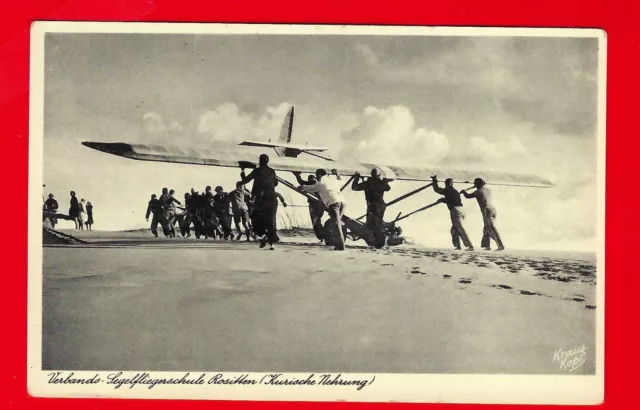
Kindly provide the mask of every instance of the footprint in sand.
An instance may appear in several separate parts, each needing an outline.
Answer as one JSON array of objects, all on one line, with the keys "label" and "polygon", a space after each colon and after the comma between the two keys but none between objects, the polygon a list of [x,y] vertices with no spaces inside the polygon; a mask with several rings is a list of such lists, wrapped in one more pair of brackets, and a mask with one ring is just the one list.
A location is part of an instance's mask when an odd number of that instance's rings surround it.
[{"label": "footprint in sand", "polygon": [[520,294],[525,295],[540,295],[539,293],[535,292],[533,292],[525,290],[520,290]]},{"label": "footprint in sand", "polygon": [[586,297],[584,295],[578,294],[566,294],[561,297],[565,300],[569,300],[577,302],[584,302],[586,301]]},{"label": "footprint in sand", "polygon": [[505,289],[509,290],[513,288],[507,285],[503,285],[501,284],[499,285],[493,285],[494,288],[498,288]]},{"label": "footprint in sand", "polygon": [[444,278],[446,279],[451,278],[451,275],[447,274],[444,274],[443,277]]},{"label": "footprint in sand", "polygon": [[390,263],[385,263],[387,264],[381,264],[381,266],[394,266],[394,265]]},{"label": "footprint in sand", "polygon": [[587,309],[594,310],[596,309],[596,306],[592,305],[585,305],[586,310]]},{"label": "footprint in sand", "polygon": [[472,283],[473,282],[469,279],[463,278],[458,281],[459,283],[468,284]]}]

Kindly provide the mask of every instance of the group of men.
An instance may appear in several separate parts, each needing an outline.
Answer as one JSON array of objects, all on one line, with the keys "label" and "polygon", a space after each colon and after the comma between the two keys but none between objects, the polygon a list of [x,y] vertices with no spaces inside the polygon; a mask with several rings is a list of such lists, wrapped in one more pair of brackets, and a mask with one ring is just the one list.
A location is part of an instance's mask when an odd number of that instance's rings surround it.
[{"label": "group of men", "polygon": [[452,242],[456,250],[461,250],[460,239],[468,251],[473,251],[474,249],[464,226],[465,215],[460,194],[461,193],[468,199],[476,198],[482,214],[484,226],[481,247],[486,250],[491,250],[490,244],[491,238],[495,241],[498,247],[496,250],[501,251],[505,249],[502,241],[495,224],[497,213],[492,201],[491,190],[487,188],[484,180],[477,177],[474,181],[475,192],[467,193],[465,189],[459,192],[453,187],[453,181],[451,178],[445,179],[445,188],[440,188],[438,184],[437,177],[433,175],[432,179],[434,192],[444,196],[438,201],[446,204],[450,212],[450,216],[452,224],[451,230]]},{"label": "group of men", "polygon": [[[324,169],[317,169],[315,175],[310,175],[306,182],[301,178],[300,173],[294,173],[301,189],[306,192],[318,194],[322,202],[309,198],[309,211],[315,233],[318,239],[333,243],[335,250],[344,250],[344,231],[342,225],[342,220],[347,202],[342,193],[341,178],[335,169],[330,173],[337,178],[332,180]],[[384,224],[383,218],[386,207],[384,200],[384,193],[390,190],[388,180],[382,178],[381,171],[376,168],[371,173],[371,177],[364,180],[358,172],[354,175],[351,187],[353,191],[364,191],[367,204],[366,226],[373,240],[373,246],[379,249],[385,245]],[[330,218],[324,226],[321,221],[326,208]]]},{"label": "group of men", "polygon": [[[184,203],[175,198],[175,191],[164,187],[159,199],[154,193],[149,201],[145,217],[148,222],[151,216],[151,232],[158,238],[158,225],[161,226],[163,234],[167,237],[176,237],[176,225],[179,229],[181,237],[191,237],[192,226],[196,238],[215,239],[234,239],[232,231],[232,221],[234,222],[238,233],[235,239],[240,240],[245,234],[247,242],[256,237],[250,217],[254,203],[250,193],[240,180],[236,185],[236,189],[230,192],[225,192],[222,186],[217,186],[213,192],[211,187],[207,186],[202,194],[193,188],[188,192],[184,194]],[[286,203],[281,195],[277,194],[285,207]]]},{"label": "group of men", "polygon": [[[268,167],[268,156],[264,155],[260,157],[260,165],[247,177],[242,170],[241,180],[236,183],[236,189],[230,192],[225,192],[222,186],[217,186],[213,192],[209,185],[202,194],[193,188],[184,195],[184,204],[174,197],[175,191],[164,187],[159,199],[154,193],[149,200],[145,218],[148,222],[151,216],[151,232],[158,238],[158,224],[162,227],[163,234],[167,237],[176,237],[175,225],[179,226],[181,237],[191,237],[191,225],[197,238],[233,240],[232,220],[238,233],[236,240],[240,240],[244,233],[247,241],[259,238],[261,248],[268,243],[272,249],[279,240],[276,229],[276,217],[278,200],[286,207],[286,201],[275,189],[277,182],[274,171]],[[244,185],[253,180],[252,192],[246,190]]]},{"label": "group of men", "polygon": [[[278,179],[274,170],[268,166],[269,158],[265,153],[259,157],[259,165],[246,175],[243,167],[235,189],[227,194],[221,186],[216,187],[215,194],[208,185],[202,195],[194,189],[184,195],[184,205],[174,197],[174,191],[164,188],[159,199],[153,194],[148,204],[146,220],[152,215],[151,232],[158,237],[157,226],[161,225],[165,237],[176,237],[175,226],[177,224],[183,237],[190,237],[192,223],[196,237],[233,239],[231,224],[232,218],[238,232],[236,240],[240,240],[244,232],[246,240],[259,239],[261,249],[269,244],[271,250],[279,240],[276,222],[278,199],[286,207],[284,199],[276,190]],[[344,242],[345,233],[342,220],[347,203],[342,191],[341,178],[335,168],[330,175],[323,169],[319,169],[305,181],[299,172],[294,172],[300,190],[308,194],[309,211],[315,234],[320,240],[333,245],[335,250],[341,251],[345,249]],[[499,250],[505,249],[494,223],[497,213],[491,201],[491,193],[481,178],[475,178],[474,185],[476,189],[473,193],[459,192],[453,187],[453,179],[446,179],[444,188],[439,188],[437,178],[432,176],[433,190],[444,197],[437,202],[445,203],[449,209],[452,225],[450,232],[455,249],[460,250],[460,239],[468,250],[474,249],[464,227],[465,216],[460,194],[469,199],[476,198],[482,213],[484,224],[482,243],[483,249],[490,249],[490,239],[496,241]],[[379,249],[385,246],[384,217],[387,206],[383,195],[390,190],[389,180],[384,178],[380,169],[374,168],[366,180],[358,173],[354,174],[351,186],[352,191],[364,191],[367,206],[366,227],[369,232],[372,247]],[[253,181],[251,191],[246,190],[244,186]],[[329,218],[323,225],[322,218],[327,211]]]},{"label": "group of men", "polygon": [[[84,230],[85,226],[87,230],[92,230],[92,226],[94,222],[93,215],[93,206],[91,202],[87,202],[82,198],[79,202],[75,192],[76,191],[70,191],[70,206],[68,214],[69,218],[74,221],[76,229]],[[49,192],[47,200],[43,204],[43,211],[45,211],[45,217],[49,222],[53,230],[55,226],[58,222],[57,217],[59,205],[53,194]]]},{"label": "group of men", "polygon": [[[445,179],[445,188],[439,188],[437,177],[433,175],[432,180],[434,192],[444,196],[438,202],[446,204],[449,209],[452,226],[450,230],[453,245],[456,250],[461,250],[460,241],[461,239],[467,250],[472,251],[474,248],[465,230],[464,223],[465,215],[460,194],[469,199],[475,198],[480,208],[484,223],[481,247],[486,250],[491,250],[490,240],[496,241],[498,251],[504,250],[504,246],[495,224],[497,213],[492,201],[490,190],[481,178],[476,178],[474,182],[475,192],[469,193],[464,190],[458,192],[453,186],[452,178]],[[344,238],[341,220],[347,202],[341,192],[342,189],[337,181],[328,179],[326,171],[322,169],[318,169],[315,176],[311,175],[306,182],[300,177],[300,173],[294,173],[301,189],[307,192],[318,193],[322,201],[321,203],[309,197],[309,211],[316,236],[321,240],[333,236],[336,251],[344,249]],[[358,172],[354,175],[351,187],[353,191],[364,191],[367,206],[366,221],[366,226],[371,237],[372,247],[379,249],[385,246],[386,241],[384,216],[387,206],[383,195],[390,190],[389,179],[384,178],[380,169],[374,168],[371,172],[369,179],[364,179]],[[325,208],[329,213],[330,217],[323,229],[321,221]],[[332,173],[339,182],[340,178],[334,169]],[[330,228],[328,233],[326,228]]]}]

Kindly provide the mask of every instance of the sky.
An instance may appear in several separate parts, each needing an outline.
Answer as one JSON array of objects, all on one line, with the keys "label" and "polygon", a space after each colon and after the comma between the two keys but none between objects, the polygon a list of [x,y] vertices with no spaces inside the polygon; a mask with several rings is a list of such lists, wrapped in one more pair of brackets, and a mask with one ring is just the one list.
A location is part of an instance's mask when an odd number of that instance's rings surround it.
[{"label": "sky", "polygon": [[[94,151],[82,146],[80,141],[129,142],[152,142],[211,148],[248,139],[276,138],[289,106],[297,107],[292,142],[328,146],[336,158],[356,158],[365,162],[533,173],[552,178],[558,185],[550,189],[493,187],[498,226],[506,246],[513,248],[595,251],[596,226],[597,85],[598,39],[509,37],[242,35],[102,34],[47,34],[45,44],[44,169],[45,193],[53,192],[66,212],[70,189],[94,205],[95,229],[114,230],[146,227],[144,214],[149,196],[165,187],[174,188],[180,197],[191,188],[220,185],[231,191],[240,170],[134,161]],[[402,225],[406,235],[428,246],[450,247],[448,212],[444,204],[408,219]],[[429,190],[388,209],[388,219],[434,201],[437,195]],[[476,202],[466,201],[466,227],[478,247],[483,223]],[[347,192],[347,214],[357,217],[365,211],[363,193]],[[395,181],[389,199],[417,187],[416,183]],[[308,225],[308,213],[303,207],[279,211]],[[305,199],[291,195],[284,187],[280,190],[293,204],[304,205]]]}]

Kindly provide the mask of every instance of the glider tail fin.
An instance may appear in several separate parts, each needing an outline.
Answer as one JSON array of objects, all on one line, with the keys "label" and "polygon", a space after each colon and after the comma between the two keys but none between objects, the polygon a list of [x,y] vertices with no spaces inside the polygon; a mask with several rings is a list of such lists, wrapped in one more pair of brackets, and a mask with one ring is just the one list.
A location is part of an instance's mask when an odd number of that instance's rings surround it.
[{"label": "glider tail fin", "polygon": [[[289,144],[291,141],[293,127],[294,113],[294,107],[292,106],[289,111],[285,117],[280,133],[279,137],[278,142],[282,144]],[[279,156],[286,156],[286,148],[282,147],[276,147],[275,150]]]}]

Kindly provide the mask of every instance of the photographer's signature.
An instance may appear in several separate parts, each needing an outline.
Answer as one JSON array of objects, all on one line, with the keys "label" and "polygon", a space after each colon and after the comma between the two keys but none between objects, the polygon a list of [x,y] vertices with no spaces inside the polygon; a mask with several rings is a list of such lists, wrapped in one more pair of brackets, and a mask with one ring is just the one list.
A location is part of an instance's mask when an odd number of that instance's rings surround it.
[{"label": "photographer's signature", "polygon": [[587,347],[585,345],[569,350],[561,349],[554,350],[553,357],[553,361],[558,363],[561,369],[569,372],[573,372],[585,364],[586,360],[586,355]]}]

